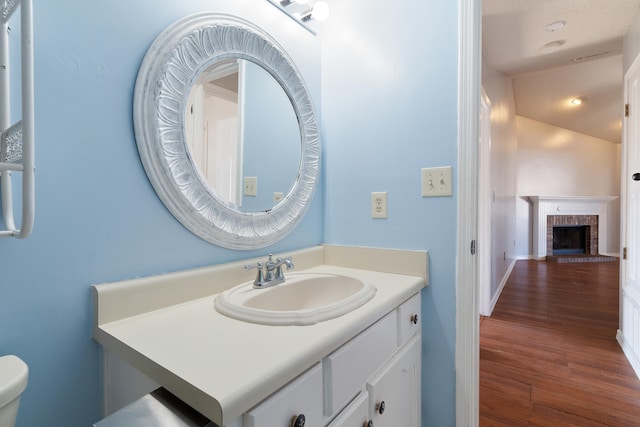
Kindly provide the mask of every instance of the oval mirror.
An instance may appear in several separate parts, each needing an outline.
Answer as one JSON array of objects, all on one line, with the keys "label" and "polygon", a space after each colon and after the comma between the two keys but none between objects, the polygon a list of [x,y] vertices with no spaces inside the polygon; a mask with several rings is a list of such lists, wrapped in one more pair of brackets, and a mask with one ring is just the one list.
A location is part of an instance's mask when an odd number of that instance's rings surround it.
[{"label": "oval mirror", "polygon": [[159,35],[148,50],[138,73],[134,96],[134,123],[137,145],[144,168],[156,192],[169,211],[191,232],[216,245],[234,249],[253,249],[267,246],[281,239],[295,227],[306,211],[314,193],[319,173],[320,152],[318,131],[314,109],[304,82],[294,64],[283,49],[263,31],[240,18],[214,13],[201,13],[178,20]]}]

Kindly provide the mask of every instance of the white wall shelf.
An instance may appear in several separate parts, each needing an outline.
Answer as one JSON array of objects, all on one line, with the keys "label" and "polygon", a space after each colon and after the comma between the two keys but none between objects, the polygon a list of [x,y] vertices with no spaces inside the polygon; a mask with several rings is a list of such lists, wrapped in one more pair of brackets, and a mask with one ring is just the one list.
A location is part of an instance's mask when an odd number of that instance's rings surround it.
[{"label": "white wall shelf", "polygon": [[[32,0],[0,0],[0,169],[0,185],[2,213],[5,228],[0,230],[0,237],[10,237],[25,238],[29,236],[33,228],[35,199],[34,192],[34,175],[35,171],[34,152],[34,122],[33,21]],[[9,20],[20,9],[21,87],[21,98],[22,119],[14,123],[11,122],[10,47],[10,32]],[[22,218],[19,229],[15,224],[13,209],[13,188],[11,176],[12,172],[22,172]]]}]

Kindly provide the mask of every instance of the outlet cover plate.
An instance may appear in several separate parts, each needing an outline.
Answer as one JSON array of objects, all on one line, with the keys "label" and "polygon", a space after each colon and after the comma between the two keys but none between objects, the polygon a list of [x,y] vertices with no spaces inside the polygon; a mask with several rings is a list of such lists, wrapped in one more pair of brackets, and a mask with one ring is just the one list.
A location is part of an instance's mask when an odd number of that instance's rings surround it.
[{"label": "outlet cover plate", "polygon": [[371,217],[378,219],[383,219],[388,217],[387,212],[387,192],[371,192]]}]

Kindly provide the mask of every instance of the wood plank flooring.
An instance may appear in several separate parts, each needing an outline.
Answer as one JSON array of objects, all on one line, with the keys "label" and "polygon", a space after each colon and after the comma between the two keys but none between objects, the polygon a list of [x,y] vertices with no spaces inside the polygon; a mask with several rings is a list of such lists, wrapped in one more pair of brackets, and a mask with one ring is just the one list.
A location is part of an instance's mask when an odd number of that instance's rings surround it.
[{"label": "wood plank flooring", "polygon": [[561,426],[592,427],[613,426],[617,427],[640,426],[640,381],[626,359],[615,338],[618,325],[618,286],[619,262],[565,264],[542,261],[519,260],[516,264],[491,317],[482,318],[480,326],[480,427]]}]

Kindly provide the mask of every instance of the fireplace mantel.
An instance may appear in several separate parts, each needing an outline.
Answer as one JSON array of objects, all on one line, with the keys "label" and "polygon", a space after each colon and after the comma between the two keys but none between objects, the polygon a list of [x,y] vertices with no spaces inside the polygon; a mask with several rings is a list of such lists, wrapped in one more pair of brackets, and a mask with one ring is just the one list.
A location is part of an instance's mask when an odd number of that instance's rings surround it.
[{"label": "fireplace mantel", "polygon": [[603,244],[607,243],[608,204],[619,197],[615,196],[527,196],[533,204],[533,254],[535,258],[542,259],[546,257],[547,253],[547,215],[598,215],[598,240]]}]

